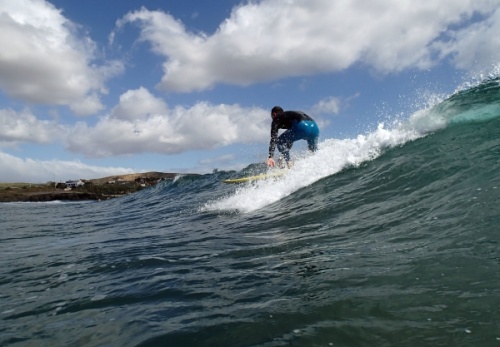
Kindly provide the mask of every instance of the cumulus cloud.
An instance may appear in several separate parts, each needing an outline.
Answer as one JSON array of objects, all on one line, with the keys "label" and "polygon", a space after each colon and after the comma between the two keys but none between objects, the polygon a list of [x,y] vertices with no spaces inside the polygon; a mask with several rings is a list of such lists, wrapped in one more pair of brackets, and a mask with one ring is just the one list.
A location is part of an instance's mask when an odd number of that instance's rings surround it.
[{"label": "cumulus cloud", "polygon": [[319,114],[338,114],[340,111],[341,101],[339,98],[335,97],[329,97],[319,101],[313,108],[313,112]]},{"label": "cumulus cloud", "polygon": [[65,128],[53,121],[41,120],[37,119],[32,113],[26,110],[21,112],[17,112],[10,109],[0,109],[0,124],[3,124],[0,128],[0,142],[6,144],[10,144],[23,142],[27,142],[43,144],[49,143],[58,138],[62,138],[66,132]]},{"label": "cumulus cloud", "polygon": [[130,90],[120,96],[120,100],[118,106],[114,107],[111,113],[111,118],[132,121],[147,119],[151,114],[166,114],[168,110],[167,106],[163,100],[155,97],[144,87],[141,87],[136,90]]},{"label": "cumulus cloud", "polygon": [[[291,76],[340,71],[358,63],[362,63],[381,73],[389,73],[411,68],[427,69],[451,53],[457,56],[456,64],[460,67],[465,58],[460,55],[468,53],[467,34],[460,35],[462,26],[468,26],[472,16],[478,14],[488,18],[490,12],[498,8],[498,2],[489,0],[452,0],[415,2],[408,0],[386,1],[360,1],[342,2],[327,0],[265,0],[258,2],[251,2],[234,8],[230,17],[221,24],[216,32],[211,35],[189,32],[182,23],[167,13],[144,9],[129,13],[117,22],[117,30],[128,23],[137,23],[141,29],[141,39],[151,43],[154,52],[165,57],[164,75],[159,86],[164,90],[184,92],[207,89],[218,83],[244,85]],[[477,25],[479,30],[493,35],[500,20],[493,14],[486,23]],[[492,53],[498,50],[500,44],[496,40],[491,49]],[[453,45],[447,45],[453,37]]]},{"label": "cumulus cloud", "polygon": [[483,21],[478,22],[450,34],[452,38],[446,42],[438,42],[434,45],[436,50],[440,51],[444,55],[451,55],[456,66],[462,69],[486,69],[491,67],[492,62],[498,62],[500,59],[500,9],[497,2],[497,9],[488,17]]},{"label": "cumulus cloud", "polygon": [[60,11],[48,2],[41,0],[1,0],[0,5],[0,46],[0,90],[12,97],[28,102],[56,105],[68,105],[76,114],[85,115],[96,113],[104,108],[98,96],[105,91],[103,84],[106,79],[123,71],[122,63],[116,61],[106,62],[100,65],[96,64],[95,43],[86,36],[79,32],[78,27],[63,16]]},{"label": "cumulus cloud", "polygon": [[190,107],[179,106],[169,109],[162,99],[155,97],[144,87],[134,90],[129,90],[121,96],[119,104],[113,108],[110,114],[101,118],[95,126],[90,126],[83,122],[78,123],[67,135],[67,146],[72,151],[85,154],[90,157],[100,157],[150,152],[168,154],[174,154],[192,150],[205,150],[237,143],[253,143],[267,139],[269,123],[268,111],[258,108],[244,108],[238,105],[213,105],[207,102],[200,102]]},{"label": "cumulus cloud", "polygon": [[117,175],[133,173],[138,171],[129,168],[113,167],[103,167],[87,165],[77,161],[48,160],[44,161],[29,158],[23,159],[0,151],[0,182],[21,182],[42,183],[52,181],[64,181],[72,179],[86,179],[99,178],[113,175]]}]

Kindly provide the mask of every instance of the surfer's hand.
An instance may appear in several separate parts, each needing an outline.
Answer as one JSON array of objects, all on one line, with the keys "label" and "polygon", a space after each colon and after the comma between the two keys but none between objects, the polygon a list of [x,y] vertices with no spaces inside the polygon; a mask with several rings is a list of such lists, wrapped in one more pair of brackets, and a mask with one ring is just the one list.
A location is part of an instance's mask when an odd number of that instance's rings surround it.
[{"label": "surfer's hand", "polygon": [[268,158],[266,162],[269,167],[273,167],[275,166],[275,162],[273,158]]}]

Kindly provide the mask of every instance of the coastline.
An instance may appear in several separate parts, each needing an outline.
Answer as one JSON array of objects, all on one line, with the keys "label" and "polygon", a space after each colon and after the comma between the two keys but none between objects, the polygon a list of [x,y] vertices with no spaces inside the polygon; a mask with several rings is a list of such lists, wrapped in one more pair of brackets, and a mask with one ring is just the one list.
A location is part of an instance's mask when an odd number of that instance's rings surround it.
[{"label": "coastline", "polygon": [[[96,179],[87,180],[81,179],[82,185],[78,187],[68,188],[67,183],[59,183],[51,182],[44,184],[16,183],[0,183],[0,203],[5,202],[31,202],[66,201],[102,201],[127,195],[155,185],[162,180],[173,179],[180,174],[174,173],[148,172],[146,173],[140,173],[124,175],[112,176]],[[181,174],[183,175],[197,176],[197,174]]]},{"label": "coastline", "polygon": [[65,201],[78,201],[93,200],[97,201],[110,199],[117,196],[109,196],[101,195],[93,193],[86,192],[72,191],[52,191],[22,192],[24,191],[9,193],[5,193],[4,191],[0,191],[0,202],[39,202],[58,201],[56,200]]}]

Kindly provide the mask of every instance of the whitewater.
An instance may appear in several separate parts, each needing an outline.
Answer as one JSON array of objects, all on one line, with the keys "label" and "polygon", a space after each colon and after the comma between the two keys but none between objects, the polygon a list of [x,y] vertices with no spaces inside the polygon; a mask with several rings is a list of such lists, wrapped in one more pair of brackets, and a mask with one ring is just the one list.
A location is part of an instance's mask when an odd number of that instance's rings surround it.
[{"label": "whitewater", "polygon": [[[473,100],[461,91],[444,103],[442,99],[435,97],[430,100],[432,104],[414,113],[406,120],[396,119],[389,124],[379,123],[376,130],[366,135],[360,135],[353,139],[338,140],[334,139],[328,139],[322,142],[314,156],[302,155],[295,159],[293,169],[283,177],[256,182],[239,189],[232,196],[213,203],[209,203],[202,211],[216,210],[215,211],[234,210],[242,212],[250,212],[280,200],[298,190],[308,186],[321,179],[335,174],[348,167],[356,167],[363,163],[379,157],[385,150],[399,146],[445,128],[449,125],[469,120],[475,121],[484,120],[496,117],[500,114],[500,106],[496,103],[475,105]],[[487,82],[476,88],[481,91],[498,85],[497,79]],[[457,106],[455,100],[460,98],[466,109],[456,113]],[[251,174],[266,172],[261,168],[254,168]],[[248,170],[243,172],[248,175]]]}]

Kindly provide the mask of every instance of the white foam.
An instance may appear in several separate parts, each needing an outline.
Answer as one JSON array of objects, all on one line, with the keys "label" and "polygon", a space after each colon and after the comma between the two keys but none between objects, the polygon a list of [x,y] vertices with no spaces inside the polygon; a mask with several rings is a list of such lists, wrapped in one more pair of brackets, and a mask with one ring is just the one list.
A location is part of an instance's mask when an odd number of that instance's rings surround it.
[{"label": "white foam", "polygon": [[380,123],[374,131],[365,135],[360,135],[352,139],[327,139],[319,144],[319,150],[313,155],[304,155],[296,161],[294,167],[282,177],[255,182],[238,187],[232,195],[207,203],[204,210],[215,211],[237,211],[245,213],[255,211],[280,200],[296,191],[313,183],[323,178],[334,174],[347,167],[358,166],[362,163],[378,157],[384,149],[398,146],[426,135],[431,132],[446,126],[447,120],[435,115],[431,107],[417,112],[403,122],[397,121],[387,127],[384,123]]}]

